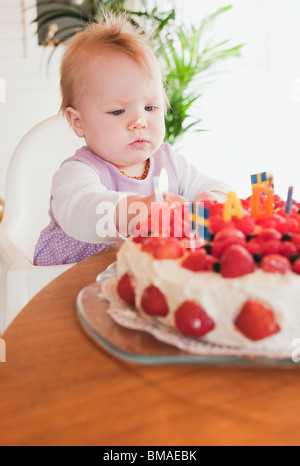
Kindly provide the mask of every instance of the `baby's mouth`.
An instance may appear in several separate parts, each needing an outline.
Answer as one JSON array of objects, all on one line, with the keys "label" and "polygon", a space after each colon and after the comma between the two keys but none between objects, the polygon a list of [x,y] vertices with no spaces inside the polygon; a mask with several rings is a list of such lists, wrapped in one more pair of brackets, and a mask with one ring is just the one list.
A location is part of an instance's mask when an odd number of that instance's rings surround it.
[{"label": "baby's mouth", "polygon": [[132,147],[137,148],[142,148],[148,145],[149,143],[149,141],[142,138],[138,138],[134,140],[130,143],[131,148]]}]

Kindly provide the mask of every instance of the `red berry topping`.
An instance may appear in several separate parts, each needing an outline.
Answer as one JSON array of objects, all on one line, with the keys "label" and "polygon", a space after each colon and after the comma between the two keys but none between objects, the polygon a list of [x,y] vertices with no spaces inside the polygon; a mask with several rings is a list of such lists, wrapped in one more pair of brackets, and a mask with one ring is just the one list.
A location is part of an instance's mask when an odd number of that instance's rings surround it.
[{"label": "red berry topping", "polygon": [[135,289],[134,287],[132,278],[130,274],[126,273],[121,278],[118,283],[117,288],[118,295],[127,303],[131,305],[135,305]]},{"label": "red berry topping", "polygon": [[[292,205],[292,206],[290,214],[287,215],[291,216],[294,216],[298,214],[298,208],[296,204]],[[286,214],[284,206],[283,207],[276,209],[276,213],[284,217],[286,217],[287,214]]]},{"label": "red berry topping", "polygon": [[207,271],[208,269],[207,253],[204,249],[200,249],[200,250],[193,252],[192,252],[184,259],[182,263],[182,267],[190,270],[196,272],[200,272]]},{"label": "red berry topping", "polygon": [[294,201],[292,202],[294,202],[292,206],[291,213],[290,215],[295,216],[297,216],[299,212],[299,208],[297,203]]},{"label": "red berry topping", "polygon": [[176,259],[182,257],[183,253],[183,249],[178,239],[173,238],[155,237],[149,237],[142,242],[142,250],[153,254],[154,258],[159,260],[172,259]]},{"label": "red berry topping", "polygon": [[133,242],[136,243],[142,243],[144,239],[143,236],[136,236],[134,237],[133,238]]},{"label": "red berry topping", "polygon": [[257,224],[263,227],[264,228],[271,228],[278,229],[278,226],[286,221],[285,220],[285,219],[281,216],[277,214],[273,214],[273,215],[262,218],[257,221]]},{"label": "red berry topping", "polygon": [[230,245],[226,250],[222,256],[221,261],[221,273],[224,278],[234,278],[242,276],[246,274],[253,273],[255,266],[254,260],[252,256],[244,246],[238,245]]},{"label": "red berry topping", "polygon": [[281,242],[280,240],[274,240],[276,239],[272,240],[269,240],[261,244],[261,251],[264,256],[266,256],[272,254],[280,254]]},{"label": "red berry topping", "polygon": [[281,240],[281,236],[283,236],[274,228],[266,228],[258,235],[257,239],[261,241],[262,242],[264,242],[272,240]]},{"label": "red berry topping", "polygon": [[210,216],[212,217],[216,215],[222,216],[224,211],[224,204],[222,203],[214,203],[210,208]]},{"label": "red berry topping", "polygon": [[246,242],[245,238],[242,238],[233,236],[229,236],[227,237],[218,241],[214,241],[212,245],[212,255],[217,258],[220,258],[227,249],[229,247],[232,245],[237,245],[246,246]]},{"label": "red berry topping", "polygon": [[213,234],[215,234],[221,230],[225,228],[231,227],[234,228],[234,222],[224,222],[222,216],[218,214],[216,215],[211,215],[210,222],[210,232]]},{"label": "red berry topping", "polygon": [[247,236],[253,233],[255,228],[256,223],[256,219],[248,215],[243,218],[236,223],[236,228],[237,228],[241,231]]},{"label": "red berry topping", "polygon": [[133,235],[133,241],[137,243],[141,242],[144,239],[150,235],[151,235],[151,230],[150,217],[148,217],[145,221],[141,222],[138,223],[135,230],[134,231],[132,237]]},{"label": "red berry topping", "polygon": [[275,194],[274,197],[274,202],[275,208],[279,208],[285,205],[285,201],[284,201],[280,198],[281,197]]},{"label": "red berry topping", "polygon": [[178,203],[174,203],[174,207],[170,211],[170,237],[174,237],[178,239],[182,239],[186,237],[189,231],[190,225],[188,218],[188,214],[184,212],[186,208],[184,205],[178,205]]},{"label": "red berry topping", "polygon": [[242,198],[241,201],[243,208],[249,211],[250,207],[251,200],[251,196],[248,197],[248,198],[244,200]]},{"label": "red berry topping", "polygon": [[215,242],[224,240],[228,238],[235,238],[243,240],[245,240],[245,235],[239,230],[235,228],[224,228],[217,233],[214,239]]},{"label": "red berry topping", "polygon": [[272,310],[267,307],[261,303],[253,300],[248,300],[244,305],[240,313],[236,319],[235,324],[239,331],[245,335],[248,339],[255,341],[261,340],[271,336],[279,332],[280,328],[276,321]]},{"label": "red berry topping", "polygon": [[300,233],[293,233],[291,239],[292,243],[296,245],[298,252],[299,254],[300,252]]},{"label": "red berry topping", "polygon": [[141,305],[145,313],[152,316],[159,316],[163,317],[168,315],[169,311],[168,305],[165,297],[159,289],[153,285],[151,285],[144,291],[141,302]]},{"label": "red berry topping", "polygon": [[289,260],[285,257],[282,256],[278,254],[272,254],[263,258],[263,259],[260,264],[260,266],[264,272],[269,273],[279,273],[283,275],[287,273],[287,272],[291,270],[291,266]]},{"label": "red berry topping", "polygon": [[298,259],[294,262],[293,267],[293,272],[299,275],[300,275],[300,259]]},{"label": "red berry topping", "polygon": [[282,242],[280,246],[280,250],[279,253],[283,256],[287,257],[288,258],[292,257],[292,256],[297,254],[298,250],[296,245],[294,243],[285,241],[287,242]]},{"label": "red berry topping", "polygon": [[298,232],[298,228],[299,224],[298,220],[295,218],[287,218],[284,222],[277,227],[278,231],[283,234],[288,233]]},{"label": "red berry topping", "polygon": [[261,248],[261,244],[255,237],[248,242],[247,243],[245,247],[252,255],[256,254],[260,254],[262,253]]},{"label": "red berry topping", "polygon": [[211,318],[207,315],[202,306],[198,304],[193,301],[186,301],[175,311],[175,323],[177,328],[182,334],[193,337],[201,337],[205,335],[212,330],[215,326],[215,324]]}]

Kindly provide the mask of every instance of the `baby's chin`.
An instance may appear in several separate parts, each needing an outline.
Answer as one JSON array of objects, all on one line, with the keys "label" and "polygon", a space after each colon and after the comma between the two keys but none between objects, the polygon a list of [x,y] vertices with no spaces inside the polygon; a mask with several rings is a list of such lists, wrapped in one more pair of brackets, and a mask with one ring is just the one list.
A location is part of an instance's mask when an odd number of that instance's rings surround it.
[{"label": "baby's chin", "polygon": [[130,154],[127,153],[124,158],[118,160],[121,164],[122,163],[129,165],[133,165],[138,164],[144,162],[155,153],[151,150],[133,150]]},{"label": "baby's chin", "polygon": [[153,155],[156,153],[161,144],[156,144],[150,143],[140,147],[137,145],[133,147],[130,145],[126,146],[125,149],[115,150],[115,152],[119,154],[117,158],[111,155],[105,159],[105,154],[103,154],[102,158],[108,161],[117,167],[121,167],[125,168],[127,167],[136,165],[146,161]]}]

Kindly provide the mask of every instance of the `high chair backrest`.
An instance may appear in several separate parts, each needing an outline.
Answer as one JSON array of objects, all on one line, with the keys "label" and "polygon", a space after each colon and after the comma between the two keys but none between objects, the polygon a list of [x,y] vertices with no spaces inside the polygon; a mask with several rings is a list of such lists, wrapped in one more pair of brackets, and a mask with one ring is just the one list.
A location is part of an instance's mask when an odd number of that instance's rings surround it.
[{"label": "high chair backrest", "polygon": [[16,148],[12,156],[8,169],[6,183],[5,206],[4,216],[1,226],[23,252],[32,261],[34,252],[34,248],[41,230],[48,225],[50,218],[48,214],[52,177],[63,161],[74,154],[77,149],[84,145],[84,141],[76,136],[64,116],[53,116],[37,125],[25,135]]}]

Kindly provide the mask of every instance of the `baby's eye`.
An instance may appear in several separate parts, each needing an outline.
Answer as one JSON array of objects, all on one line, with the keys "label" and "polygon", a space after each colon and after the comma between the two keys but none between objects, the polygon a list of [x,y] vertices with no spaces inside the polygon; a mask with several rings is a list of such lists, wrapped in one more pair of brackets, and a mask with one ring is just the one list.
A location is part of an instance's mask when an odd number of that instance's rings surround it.
[{"label": "baby's eye", "polygon": [[112,114],[118,116],[116,115],[120,115],[125,112],[124,111],[124,110],[118,110],[110,112]]},{"label": "baby's eye", "polygon": [[145,110],[150,112],[154,110],[155,108],[155,106],[147,106],[146,105]]}]

